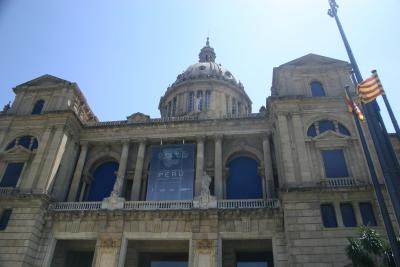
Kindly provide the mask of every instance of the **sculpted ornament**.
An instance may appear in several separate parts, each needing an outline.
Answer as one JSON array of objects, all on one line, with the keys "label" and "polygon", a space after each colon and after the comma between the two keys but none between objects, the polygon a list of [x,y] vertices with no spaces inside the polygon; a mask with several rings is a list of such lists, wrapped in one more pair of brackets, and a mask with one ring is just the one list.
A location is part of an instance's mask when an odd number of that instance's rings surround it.
[{"label": "sculpted ornament", "polygon": [[202,177],[201,186],[201,191],[200,196],[196,196],[194,202],[194,207],[204,209],[212,208],[216,208],[217,206],[217,202],[215,197],[211,196],[209,188],[212,178],[204,172]]}]

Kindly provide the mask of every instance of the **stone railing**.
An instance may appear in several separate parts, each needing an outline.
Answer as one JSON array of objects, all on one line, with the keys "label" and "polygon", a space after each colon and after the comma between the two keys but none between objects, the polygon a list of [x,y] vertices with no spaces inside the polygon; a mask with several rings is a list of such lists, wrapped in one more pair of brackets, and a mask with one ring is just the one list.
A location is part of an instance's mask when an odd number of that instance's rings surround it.
[{"label": "stone railing", "polygon": [[73,210],[82,211],[95,210],[99,210],[101,207],[102,202],[58,202],[50,204],[49,209],[49,210],[60,211],[75,211]]},{"label": "stone railing", "polygon": [[193,206],[193,201],[191,200],[185,200],[181,201],[180,200],[176,201],[126,201],[124,204],[124,209],[129,210],[174,210],[191,209]]},{"label": "stone railing", "polygon": [[[189,210],[194,208],[193,201],[191,200],[173,200],[169,201],[124,201],[122,210]],[[245,200],[217,200],[217,209],[248,209],[271,208],[279,208],[280,204],[278,199],[249,199]],[[56,211],[81,211],[98,210],[102,209],[102,202],[56,202],[49,205],[49,210]]]},{"label": "stone railing", "polygon": [[0,187],[0,196],[4,196],[11,195],[19,191],[16,188],[12,187]]},{"label": "stone railing", "polygon": [[328,178],[324,179],[321,181],[321,185],[324,187],[332,188],[341,187],[354,187],[358,186],[365,185],[365,182],[353,178],[347,177],[343,178]]},{"label": "stone railing", "polygon": [[218,200],[217,205],[218,209],[246,209],[265,208],[279,208],[280,204],[278,199],[244,199],[242,200]]}]

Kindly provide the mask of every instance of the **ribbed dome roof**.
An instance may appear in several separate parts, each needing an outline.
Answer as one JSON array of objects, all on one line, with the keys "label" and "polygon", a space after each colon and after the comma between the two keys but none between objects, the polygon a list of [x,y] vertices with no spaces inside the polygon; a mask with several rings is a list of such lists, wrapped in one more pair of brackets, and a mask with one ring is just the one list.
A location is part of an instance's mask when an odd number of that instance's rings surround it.
[{"label": "ribbed dome roof", "polygon": [[176,85],[185,81],[201,79],[215,79],[225,81],[234,85],[238,87],[243,90],[243,85],[237,81],[230,71],[225,68],[220,64],[215,63],[216,55],[213,48],[209,44],[209,38],[207,38],[206,46],[201,49],[199,56],[199,62],[189,66],[184,72],[178,75],[176,80],[172,86]]}]

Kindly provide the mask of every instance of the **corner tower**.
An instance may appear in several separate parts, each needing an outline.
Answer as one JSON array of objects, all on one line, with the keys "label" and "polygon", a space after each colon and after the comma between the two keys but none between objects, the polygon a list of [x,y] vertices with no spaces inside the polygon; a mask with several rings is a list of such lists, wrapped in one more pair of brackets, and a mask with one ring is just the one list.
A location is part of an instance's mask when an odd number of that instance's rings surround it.
[{"label": "corner tower", "polygon": [[161,118],[187,116],[199,116],[205,118],[214,118],[226,116],[236,116],[251,113],[251,106],[252,102],[246,93],[241,82],[236,80],[232,73],[220,64],[215,63],[216,55],[215,51],[210,45],[208,37],[206,43],[199,53],[199,62],[189,66],[184,72],[178,75],[176,81],[170,86],[160,100],[159,107]]}]

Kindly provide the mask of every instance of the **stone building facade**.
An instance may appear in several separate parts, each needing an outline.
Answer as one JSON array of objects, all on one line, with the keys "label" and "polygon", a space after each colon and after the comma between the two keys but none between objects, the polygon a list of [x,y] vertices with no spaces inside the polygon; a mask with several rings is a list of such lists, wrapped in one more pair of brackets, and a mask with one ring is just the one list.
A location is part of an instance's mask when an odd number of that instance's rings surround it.
[{"label": "stone building facade", "polygon": [[[356,236],[356,226],[367,223],[383,233],[384,228],[380,217],[365,160],[352,116],[347,111],[343,98],[343,86],[352,84],[349,75],[350,63],[331,58],[310,54],[274,68],[271,95],[259,112],[252,113],[252,103],[240,82],[223,65],[215,63],[216,53],[208,42],[199,53],[199,62],[188,67],[165,92],[159,103],[161,118],[153,118],[141,113],[134,113],[125,120],[101,122],[94,115],[77,84],[49,75],[45,75],[15,87],[15,101],[0,114],[0,266],[129,266],[136,267],[189,266],[193,267],[272,266],[343,266],[349,263],[344,251],[348,236]],[[175,164],[183,154],[190,163],[187,178],[167,168],[154,173],[156,164]],[[368,139],[379,176],[381,172],[376,156]],[[162,155],[153,153],[155,148],[164,151]],[[189,180],[190,187],[181,186]],[[364,124],[364,130],[368,138],[368,130]],[[187,148],[189,152],[176,153]]]}]

